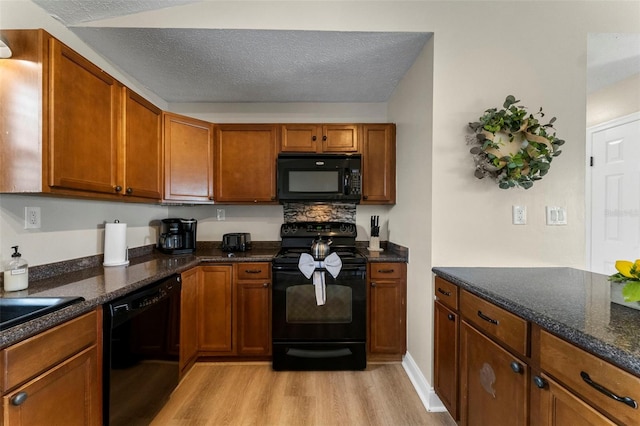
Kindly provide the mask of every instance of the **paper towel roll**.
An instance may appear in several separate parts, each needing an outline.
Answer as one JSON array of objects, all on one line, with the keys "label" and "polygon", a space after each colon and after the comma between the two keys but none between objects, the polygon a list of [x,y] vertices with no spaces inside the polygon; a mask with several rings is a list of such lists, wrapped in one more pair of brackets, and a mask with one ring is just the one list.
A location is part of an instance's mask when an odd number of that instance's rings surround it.
[{"label": "paper towel roll", "polygon": [[106,223],[105,228],[104,261],[103,266],[120,266],[129,264],[126,237],[126,223],[120,223],[117,221],[114,223]]}]

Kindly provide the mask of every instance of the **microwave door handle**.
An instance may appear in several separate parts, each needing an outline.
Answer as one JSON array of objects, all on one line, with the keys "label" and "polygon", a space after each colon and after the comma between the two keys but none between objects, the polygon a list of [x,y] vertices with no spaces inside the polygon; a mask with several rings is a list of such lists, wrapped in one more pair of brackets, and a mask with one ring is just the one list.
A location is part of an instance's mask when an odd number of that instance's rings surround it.
[{"label": "microwave door handle", "polygon": [[344,187],[343,192],[346,196],[350,194],[351,182],[351,175],[348,169],[345,169],[344,178]]}]

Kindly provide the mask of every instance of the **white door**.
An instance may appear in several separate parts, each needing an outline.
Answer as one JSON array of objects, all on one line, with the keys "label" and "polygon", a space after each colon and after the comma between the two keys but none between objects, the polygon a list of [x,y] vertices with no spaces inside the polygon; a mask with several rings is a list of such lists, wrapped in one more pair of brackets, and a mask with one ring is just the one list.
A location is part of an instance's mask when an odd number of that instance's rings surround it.
[{"label": "white door", "polygon": [[589,129],[588,134],[591,144],[591,153],[593,164],[590,168],[591,182],[591,207],[590,211],[591,223],[590,235],[591,259],[591,271],[607,274],[615,273],[615,261],[620,259],[633,260],[640,258],[640,113]]}]

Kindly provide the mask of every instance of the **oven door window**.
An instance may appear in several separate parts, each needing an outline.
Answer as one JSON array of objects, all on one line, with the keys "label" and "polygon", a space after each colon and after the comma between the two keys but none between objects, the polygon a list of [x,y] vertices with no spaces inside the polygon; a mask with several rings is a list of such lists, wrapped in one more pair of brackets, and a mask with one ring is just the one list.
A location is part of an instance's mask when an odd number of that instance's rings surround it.
[{"label": "oven door window", "polygon": [[315,294],[315,286],[311,284],[291,286],[286,289],[286,323],[291,324],[347,324],[352,322],[352,301],[353,297],[351,288],[346,286],[338,285],[326,285],[326,303],[323,305],[317,305]]}]

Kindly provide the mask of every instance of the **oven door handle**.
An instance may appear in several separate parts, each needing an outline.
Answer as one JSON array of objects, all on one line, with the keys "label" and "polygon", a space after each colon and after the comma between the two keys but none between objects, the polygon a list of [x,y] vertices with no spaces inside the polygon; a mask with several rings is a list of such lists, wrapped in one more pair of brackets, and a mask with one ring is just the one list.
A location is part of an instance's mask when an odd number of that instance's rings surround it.
[{"label": "oven door handle", "polygon": [[[366,271],[366,265],[343,265],[340,271]],[[280,266],[274,265],[271,270],[278,271],[283,271],[300,272],[297,266],[292,267],[291,265],[284,266]],[[317,268],[314,270],[326,270],[323,268]]]}]

